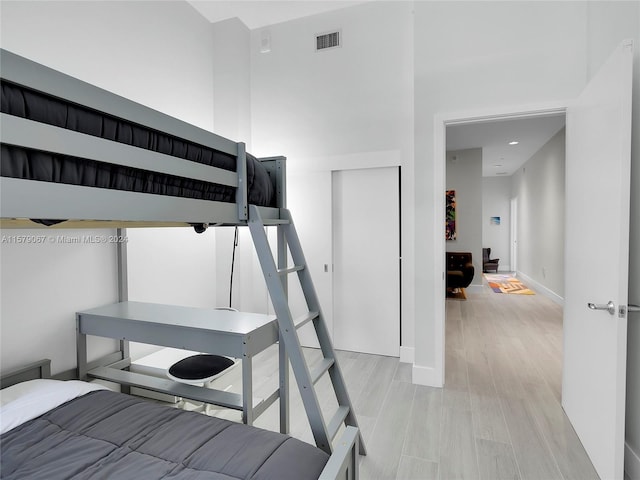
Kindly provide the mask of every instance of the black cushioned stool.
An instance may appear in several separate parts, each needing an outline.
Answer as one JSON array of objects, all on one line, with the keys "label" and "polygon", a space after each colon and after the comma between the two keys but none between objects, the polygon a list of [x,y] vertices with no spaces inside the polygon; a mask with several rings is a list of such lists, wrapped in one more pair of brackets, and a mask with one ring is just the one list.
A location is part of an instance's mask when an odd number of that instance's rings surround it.
[{"label": "black cushioned stool", "polygon": [[206,384],[212,381],[219,376],[225,370],[236,363],[231,359],[223,356],[208,354],[198,354],[186,358],[177,362],[170,367],[167,372],[167,376],[173,380],[183,383],[198,385]]},{"label": "black cushioned stool", "polygon": [[[207,386],[231,367],[236,364],[235,360],[231,358],[223,356],[210,354],[196,354],[185,358],[175,363],[168,368],[166,374],[169,379],[182,383],[199,386]],[[207,412],[207,405],[203,404],[196,409]],[[219,310],[238,311],[231,308],[221,307],[215,309]],[[181,398],[180,403],[183,408],[187,403]]]}]

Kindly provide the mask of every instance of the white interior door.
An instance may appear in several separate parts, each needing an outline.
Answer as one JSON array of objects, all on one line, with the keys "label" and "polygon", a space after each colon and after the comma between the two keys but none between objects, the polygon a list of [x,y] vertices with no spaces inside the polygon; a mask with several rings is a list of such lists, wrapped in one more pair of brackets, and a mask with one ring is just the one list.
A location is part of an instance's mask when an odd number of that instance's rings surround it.
[{"label": "white interior door", "polygon": [[400,335],[399,210],[399,172],[397,167],[337,171],[333,173],[333,192],[334,312],[333,316],[334,344],[337,349],[399,357]]},{"label": "white interior door", "polygon": [[[620,45],[593,79],[573,106],[567,110],[567,142],[566,239],[565,262],[564,364],[562,394],[562,404],[599,475],[604,479],[623,479],[624,448],[627,322],[625,310],[627,303],[628,286],[630,163],[631,133],[631,102],[633,46],[631,40]],[[606,304],[610,301],[615,305],[612,314],[605,310],[590,310],[587,303]]]}]

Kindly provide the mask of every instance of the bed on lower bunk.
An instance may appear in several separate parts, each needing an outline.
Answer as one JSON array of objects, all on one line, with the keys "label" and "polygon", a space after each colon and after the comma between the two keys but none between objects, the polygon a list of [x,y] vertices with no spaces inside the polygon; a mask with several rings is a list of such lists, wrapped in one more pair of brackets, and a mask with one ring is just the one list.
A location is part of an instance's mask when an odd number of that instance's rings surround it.
[{"label": "bed on lower bunk", "polygon": [[299,480],[336,477],[332,458],[319,449],[286,435],[170,407],[112,391],[94,383],[45,379],[26,380],[32,377],[40,377],[50,369],[46,360],[3,376],[3,388],[0,392],[1,462],[0,478],[42,480],[114,478],[123,479],[174,479],[195,480],[248,479]]},{"label": "bed on lower bunk", "polygon": [[[166,226],[193,226],[198,233],[212,225],[248,225],[252,218],[260,218],[260,225],[290,223],[285,194],[285,158],[277,157],[257,159],[246,153],[245,145],[219,136],[12,53],[0,49],[0,72],[2,89],[0,195],[0,227],[5,228],[116,228]],[[194,413],[187,415],[120,394],[98,390],[33,419],[2,436],[2,478],[38,478],[34,472],[47,468],[42,478],[53,478],[51,466],[70,463],[80,465],[83,457],[95,455],[97,464],[133,472],[166,446],[168,457],[149,467],[159,474],[136,474],[129,478],[169,478],[210,479],[234,478],[224,469],[233,465],[238,478],[315,478],[319,467],[321,478],[357,478],[358,428],[347,426],[333,443],[321,449],[305,445],[274,432],[266,432],[246,425],[228,424]],[[126,301],[126,245],[116,242],[118,248],[120,301]],[[47,431],[71,444],[49,451],[47,446],[58,442],[41,436]],[[127,362],[128,348],[124,342],[110,361]],[[118,457],[133,459],[132,467],[109,464]],[[310,420],[312,428],[327,430],[323,419]],[[116,473],[103,474],[101,468],[97,478],[128,478]],[[351,411],[342,407],[337,416],[339,425]],[[197,450],[195,445],[216,444],[214,451]],[[97,443],[80,441],[88,431]],[[80,478],[94,478],[84,466]],[[86,408],[89,413],[85,420],[79,420]],[[83,453],[72,454],[75,444]],[[19,453],[28,445],[30,455]],[[177,424],[191,425],[184,431]],[[325,362],[326,372],[334,363]],[[125,412],[146,412],[130,416]],[[114,413],[106,420],[108,410]]]}]

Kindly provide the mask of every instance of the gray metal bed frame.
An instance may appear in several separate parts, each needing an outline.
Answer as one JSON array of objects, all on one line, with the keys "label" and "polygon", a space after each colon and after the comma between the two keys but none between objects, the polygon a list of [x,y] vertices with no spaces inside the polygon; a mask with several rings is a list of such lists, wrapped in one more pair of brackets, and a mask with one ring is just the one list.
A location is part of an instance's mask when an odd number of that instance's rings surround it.
[{"label": "gray metal bed frame", "polygon": [[[210,226],[236,225],[256,227],[256,217],[260,226],[292,223],[286,208],[286,173],[284,157],[259,158],[274,182],[277,198],[277,208],[249,206],[247,199],[246,151],[244,143],[229,140],[7,51],[0,49],[0,73],[3,79],[36,90],[223,152],[237,157],[237,171],[233,172],[192,162],[5,114],[0,117],[2,142],[19,146],[216,183],[236,188],[236,203],[218,202],[0,177],[0,228],[44,228],[28,219],[69,219],[50,228],[112,228],[197,225]],[[340,438],[332,446],[323,442],[323,448],[331,453],[331,457],[320,479],[353,479],[358,477],[358,453],[364,453],[364,446],[336,359],[323,362],[336,385],[336,375],[347,404],[341,408],[338,424],[347,419],[347,424]],[[119,301],[128,301],[126,279],[126,244],[117,243]],[[129,358],[128,342],[121,340],[120,351],[91,363],[87,368],[91,369]],[[323,418],[309,417],[314,434],[328,431]],[[280,245],[281,234],[279,230],[278,266],[290,272],[297,269],[286,269],[286,251]],[[297,375],[310,376],[308,365],[298,365],[291,359]],[[320,313],[316,312],[315,321],[322,320]],[[293,345],[289,333],[287,349]],[[281,278],[285,290],[287,279]],[[310,406],[305,402],[308,415]]]},{"label": "gray metal bed frame", "polygon": [[[35,218],[92,221],[94,226],[114,227],[122,226],[179,225],[192,224],[245,225],[248,217],[246,157],[245,144],[227,139],[7,51],[0,49],[0,72],[4,80],[52,95],[222,152],[236,156],[238,170],[234,172],[189,161],[6,114],[1,114],[2,139],[4,143],[162,173],[220,184],[237,188],[236,203],[228,203],[95,188],[0,177],[2,227],[26,227],[34,225],[20,220]],[[263,219],[279,219],[279,209],[286,205],[284,157],[269,157],[259,159],[275,181],[278,208],[259,207]],[[65,222],[62,227],[79,227],[71,222]]]},{"label": "gray metal bed frame", "polygon": [[3,372],[0,376],[0,388],[8,387],[28,380],[44,378],[44,379],[51,378],[51,359],[44,359],[13,369]]}]

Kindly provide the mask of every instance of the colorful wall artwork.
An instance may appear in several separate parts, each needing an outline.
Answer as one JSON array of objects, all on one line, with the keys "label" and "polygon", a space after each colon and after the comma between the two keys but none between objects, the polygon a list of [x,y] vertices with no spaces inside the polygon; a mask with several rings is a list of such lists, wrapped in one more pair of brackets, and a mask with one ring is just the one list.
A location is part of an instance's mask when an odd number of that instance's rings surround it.
[{"label": "colorful wall artwork", "polygon": [[497,226],[501,224],[501,217],[497,216],[493,217],[490,217],[490,223],[491,225],[495,225]]},{"label": "colorful wall artwork", "polygon": [[445,236],[446,240],[456,240],[457,236],[456,227],[456,205],[455,190],[446,190],[446,215]]}]

